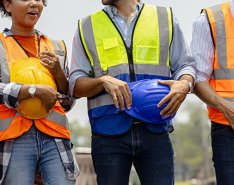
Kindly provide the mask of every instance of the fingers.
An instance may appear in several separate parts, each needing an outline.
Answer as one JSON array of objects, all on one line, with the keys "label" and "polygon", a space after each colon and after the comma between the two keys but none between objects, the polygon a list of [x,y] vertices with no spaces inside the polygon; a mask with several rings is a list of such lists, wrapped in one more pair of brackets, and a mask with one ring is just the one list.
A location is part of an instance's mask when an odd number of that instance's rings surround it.
[{"label": "fingers", "polygon": [[177,99],[172,99],[160,113],[160,114],[164,116],[165,118],[170,116],[176,113],[179,108],[181,104],[181,102],[176,100]]},{"label": "fingers", "polygon": [[104,81],[103,85],[106,91],[107,92],[111,95],[116,108],[121,108],[121,110],[124,110],[125,106],[129,109],[132,103],[131,92],[129,88],[127,83],[112,77],[108,76],[103,76],[102,79]]},{"label": "fingers", "polygon": [[49,59],[45,58],[43,59],[39,59],[41,60],[41,64],[47,68],[50,68],[51,62]]},{"label": "fingers", "polygon": [[124,95],[123,93],[126,105],[127,108],[130,109],[132,103],[132,99],[131,92],[127,84],[126,83],[124,88],[125,92]]},{"label": "fingers", "polygon": [[169,80],[159,80],[160,85],[161,84],[170,86],[171,89],[168,95],[167,95],[158,103],[157,107],[161,107],[164,104],[168,102],[168,103],[163,109],[163,110],[159,113],[165,117],[167,117],[174,114],[179,108],[182,103],[186,97],[187,93],[184,93],[187,91],[185,91],[187,87],[185,83],[181,81]]},{"label": "fingers", "polygon": [[53,53],[47,50],[48,51],[44,51],[39,54],[40,57],[43,56],[41,57],[46,56],[53,58],[57,56]]},{"label": "fingers", "polygon": [[112,96],[113,101],[116,107],[117,108],[121,107],[121,110],[124,110],[125,106],[126,103],[127,108],[130,108],[132,100],[131,95],[131,93],[128,87],[124,85],[124,86],[113,88],[113,90],[109,92]]},{"label": "fingers", "polygon": [[41,53],[40,53],[39,57],[42,62],[42,66],[43,65],[46,67],[52,68],[59,63],[59,59],[58,58],[55,54],[50,52],[51,51],[45,51]]},{"label": "fingers", "polygon": [[46,107],[47,112],[50,112],[53,108],[57,100],[57,96],[59,95],[55,95],[54,97],[47,98],[47,99],[46,103],[44,100],[45,109]]},{"label": "fingers", "polygon": [[171,87],[174,83],[174,80],[158,80],[159,83],[165,85],[167,85]]},{"label": "fingers", "polygon": [[230,124],[231,127],[234,131],[234,124]]},{"label": "fingers", "polygon": [[49,86],[40,84],[38,84],[37,87],[37,98],[41,98],[39,99],[43,102],[42,103],[46,109],[47,112],[49,112],[54,106],[57,100],[60,95],[60,93],[59,93]]},{"label": "fingers", "polygon": [[167,117],[174,114],[174,112],[175,114],[186,97],[186,94],[185,94],[181,92],[176,92],[170,91],[170,93],[166,96],[158,103],[157,107],[161,107],[164,104],[168,102],[168,103],[163,109],[163,110],[159,113],[165,117]]},{"label": "fingers", "polygon": [[169,94],[164,97],[157,105],[157,107],[160,107],[165,103],[171,99],[172,95],[172,94],[170,91]]}]

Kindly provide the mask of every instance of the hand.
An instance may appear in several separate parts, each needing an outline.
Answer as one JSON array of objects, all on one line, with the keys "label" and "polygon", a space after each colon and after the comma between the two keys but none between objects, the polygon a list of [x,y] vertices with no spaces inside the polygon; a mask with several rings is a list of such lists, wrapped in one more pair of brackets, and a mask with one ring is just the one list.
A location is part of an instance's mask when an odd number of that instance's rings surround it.
[{"label": "hand", "polygon": [[186,97],[188,91],[189,93],[189,89],[188,82],[185,80],[178,81],[172,80],[159,80],[158,82],[161,84],[170,86],[171,89],[169,93],[159,102],[157,106],[160,107],[165,103],[168,102],[167,106],[159,113],[165,117],[166,117],[170,116],[177,112],[181,104],[184,100]]},{"label": "hand", "polygon": [[51,74],[55,77],[60,74],[61,74],[61,72],[63,73],[59,60],[59,58],[53,53],[49,51],[45,51],[40,53],[39,58],[41,60],[41,64],[49,70]]},{"label": "hand", "polygon": [[103,86],[107,93],[109,93],[112,97],[114,103],[117,109],[118,107],[119,109],[119,104],[122,111],[123,109],[124,111],[124,102],[129,110],[132,103],[131,91],[130,90],[127,83],[123,81],[122,81],[110,76],[103,76],[99,78],[103,81]]},{"label": "hand", "polygon": [[65,112],[68,112],[73,106],[75,102],[73,98],[68,95],[61,94],[58,96],[58,100],[60,104],[63,108]]},{"label": "hand", "polygon": [[230,124],[230,125],[234,131],[234,102],[226,101],[228,100],[223,99],[222,102],[222,107],[219,109],[223,114],[226,119]]},{"label": "hand", "polygon": [[36,89],[35,97],[39,98],[41,100],[47,111],[48,112],[53,108],[60,94],[55,90],[51,87],[46,85],[37,84],[39,85],[36,85],[37,91]]}]

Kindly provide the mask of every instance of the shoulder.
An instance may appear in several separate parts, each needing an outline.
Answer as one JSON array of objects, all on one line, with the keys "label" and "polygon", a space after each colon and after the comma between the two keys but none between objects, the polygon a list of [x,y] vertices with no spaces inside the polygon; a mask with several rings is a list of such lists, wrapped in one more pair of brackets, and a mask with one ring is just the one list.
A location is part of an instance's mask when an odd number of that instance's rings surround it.
[{"label": "shoulder", "polygon": [[205,12],[202,12],[195,20],[193,23],[195,26],[202,26],[200,27],[208,26],[209,25],[207,16]]}]

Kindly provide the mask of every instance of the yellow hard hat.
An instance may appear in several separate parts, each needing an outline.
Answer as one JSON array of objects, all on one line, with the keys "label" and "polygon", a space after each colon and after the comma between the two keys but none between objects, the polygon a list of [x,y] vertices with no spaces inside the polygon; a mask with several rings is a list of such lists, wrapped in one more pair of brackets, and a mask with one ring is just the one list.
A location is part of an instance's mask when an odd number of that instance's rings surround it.
[{"label": "yellow hard hat", "polygon": [[[57,90],[57,88],[54,80],[52,75],[51,74],[48,69],[47,69],[41,64],[39,59],[37,58],[27,58],[16,61],[12,64],[10,68],[10,81],[22,84],[41,84],[51,86],[53,89]],[[27,118],[34,119],[39,119],[44,117],[48,114],[43,104],[39,98],[33,98],[27,99],[20,102],[16,109],[21,115]]]}]

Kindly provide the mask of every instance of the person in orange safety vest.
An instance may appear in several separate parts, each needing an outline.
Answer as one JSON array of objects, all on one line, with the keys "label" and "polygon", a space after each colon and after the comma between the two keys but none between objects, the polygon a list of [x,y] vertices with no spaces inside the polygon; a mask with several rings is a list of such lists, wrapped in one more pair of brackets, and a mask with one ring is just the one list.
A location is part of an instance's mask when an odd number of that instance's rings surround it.
[{"label": "person in orange safety vest", "polygon": [[[66,48],[63,41],[52,40],[34,28],[46,4],[46,0],[0,0],[0,11],[6,16],[10,16],[12,21],[11,29],[5,29],[0,35],[0,138],[0,157],[1,161],[0,170],[0,184],[7,185],[19,184],[28,185],[33,185],[36,169],[40,169],[44,184],[59,185],[74,185],[79,171],[71,152],[70,134],[67,117],[64,112],[70,109],[73,101],[68,94],[68,88],[66,54]],[[69,104],[64,103],[69,101]]]},{"label": "person in orange safety vest", "polygon": [[219,4],[202,10],[202,13],[194,23],[193,30],[193,38],[191,44],[191,48],[193,55],[197,62],[197,82],[194,91],[208,106],[208,115],[211,122],[211,134],[214,166],[216,174],[217,185],[234,185],[234,180],[233,176],[234,172],[234,114],[234,63],[234,30],[234,1]]}]

